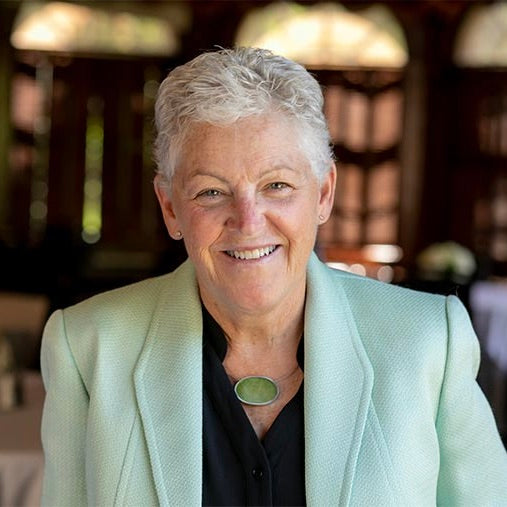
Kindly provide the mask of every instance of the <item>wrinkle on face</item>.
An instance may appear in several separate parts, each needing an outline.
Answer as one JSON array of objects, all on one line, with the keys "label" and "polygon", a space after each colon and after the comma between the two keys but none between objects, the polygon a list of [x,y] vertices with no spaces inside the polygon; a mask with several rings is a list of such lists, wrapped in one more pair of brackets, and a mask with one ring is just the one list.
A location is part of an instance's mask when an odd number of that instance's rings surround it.
[{"label": "wrinkle on face", "polygon": [[[284,299],[300,293],[304,297],[307,261],[314,245],[320,214],[323,208],[322,188],[308,161],[300,150],[296,130],[289,120],[279,115],[270,115],[243,119],[231,125],[223,126],[196,124],[187,136],[173,180],[169,226],[181,230],[189,256],[194,263],[202,297],[238,311],[260,312],[284,303]],[[244,250],[268,247],[273,245],[277,247],[273,252],[258,259],[236,259],[226,253],[230,250]]]}]

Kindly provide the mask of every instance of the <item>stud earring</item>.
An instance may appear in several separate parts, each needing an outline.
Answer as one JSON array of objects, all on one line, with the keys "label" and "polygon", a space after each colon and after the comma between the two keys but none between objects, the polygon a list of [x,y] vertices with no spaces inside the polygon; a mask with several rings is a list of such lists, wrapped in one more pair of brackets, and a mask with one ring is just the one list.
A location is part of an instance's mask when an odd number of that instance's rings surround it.
[{"label": "stud earring", "polygon": [[175,236],[176,234],[177,239],[181,239],[183,236],[182,232],[180,231],[176,231]]},{"label": "stud earring", "polygon": [[321,222],[325,221],[324,220],[324,216],[323,215],[319,215],[318,217]]}]

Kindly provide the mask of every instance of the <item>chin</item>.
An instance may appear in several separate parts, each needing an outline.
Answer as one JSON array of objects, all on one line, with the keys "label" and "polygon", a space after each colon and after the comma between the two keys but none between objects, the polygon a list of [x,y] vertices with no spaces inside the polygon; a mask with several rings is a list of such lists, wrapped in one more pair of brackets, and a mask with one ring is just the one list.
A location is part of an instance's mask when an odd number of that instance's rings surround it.
[{"label": "chin", "polygon": [[279,305],[284,303],[284,301],[281,294],[275,293],[272,288],[260,288],[256,289],[246,289],[241,295],[235,294],[230,298],[231,303],[243,312],[252,314],[259,313],[265,313]]}]

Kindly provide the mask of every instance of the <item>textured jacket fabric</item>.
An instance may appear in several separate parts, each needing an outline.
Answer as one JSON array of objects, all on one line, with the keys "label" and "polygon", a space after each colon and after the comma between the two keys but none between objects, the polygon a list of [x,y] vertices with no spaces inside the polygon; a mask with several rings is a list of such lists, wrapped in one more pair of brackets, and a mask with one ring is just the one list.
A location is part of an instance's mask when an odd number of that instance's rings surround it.
[{"label": "textured jacket fabric", "polygon": [[[467,314],[457,298],[424,294],[329,269],[312,254],[308,267],[304,337],[305,475],[308,506],[424,506],[437,505],[490,506],[507,505],[507,455],[500,440],[490,408],[475,381],[480,351]],[[55,506],[197,506],[201,504],[202,462],[202,314],[193,265],[188,261],[172,273],[100,295],[52,315],[44,332],[42,351],[42,371],[47,393],[42,426],[42,436],[46,462],[42,505]]]}]

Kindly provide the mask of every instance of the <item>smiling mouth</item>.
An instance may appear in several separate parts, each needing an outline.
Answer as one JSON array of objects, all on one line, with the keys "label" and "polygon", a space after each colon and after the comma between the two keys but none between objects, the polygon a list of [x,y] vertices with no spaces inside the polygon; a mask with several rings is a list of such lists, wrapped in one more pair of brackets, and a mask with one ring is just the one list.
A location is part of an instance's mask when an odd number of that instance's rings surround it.
[{"label": "smiling mouth", "polygon": [[277,245],[273,245],[266,247],[257,249],[247,250],[227,250],[225,253],[231,257],[242,260],[255,260],[269,255],[273,253],[277,249]]}]

